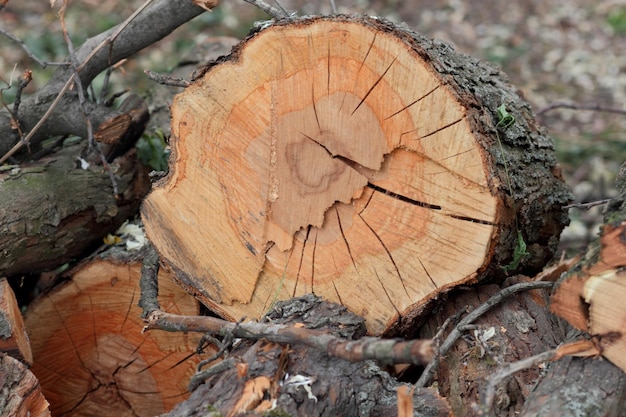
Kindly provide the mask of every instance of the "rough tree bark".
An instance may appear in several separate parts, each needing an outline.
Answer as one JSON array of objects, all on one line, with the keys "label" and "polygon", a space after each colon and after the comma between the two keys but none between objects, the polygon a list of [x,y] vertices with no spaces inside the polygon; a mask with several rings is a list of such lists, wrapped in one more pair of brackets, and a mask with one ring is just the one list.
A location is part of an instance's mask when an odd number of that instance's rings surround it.
[{"label": "rough tree bark", "polygon": [[20,309],[12,289],[6,279],[0,279],[0,351],[9,355],[19,360],[23,360],[28,365],[32,364],[32,352]]},{"label": "rough tree bark", "polygon": [[[231,55],[209,66],[172,104],[172,154],[170,174],[147,198],[141,210],[148,234],[165,260],[174,267],[181,282],[211,308],[228,318],[259,317],[276,300],[311,292],[343,304],[365,317],[368,328],[374,335],[410,328],[432,299],[455,285],[503,275],[503,267],[534,272],[550,259],[567,216],[562,206],[571,198],[558,172],[551,141],[536,124],[528,105],[497,69],[453,51],[448,45],[428,39],[380,19],[334,16],[279,21],[249,36]],[[503,108],[515,119],[505,122]]]},{"label": "rough tree bark", "polygon": [[[435,379],[442,395],[448,398],[455,417],[476,416],[477,412],[472,406],[480,403],[480,393],[484,390],[489,378],[504,365],[556,348],[564,339],[566,330],[565,325],[549,313],[548,302],[549,293],[544,290],[534,290],[513,295],[474,322],[475,328],[466,330],[464,337],[458,341],[443,357],[436,371]],[[419,337],[433,337],[439,330],[446,319],[475,308],[501,289],[498,285],[480,285],[470,289],[454,291],[449,295],[449,299],[434,313],[420,330]],[[494,415],[499,416],[517,415],[536,384],[541,378],[542,370],[536,367],[516,374],[505,380],[498,389],[494,404]],[[527,277],[517,276],[506,280],[506,285],[529,281]],[[454,321],[448,328],[454,327]]]},{"label": "rough tree bark", "polygon": [[[216,372],[187,399],[169,413],[168,417],[205,416],[212,410],[221,415],[260,415],[265,411],[273,410],[276,415],[305,416],[397,416],[396,389],[405,385],[391,378],[388,373],[371,361],[353,363],[330,357],[323,352],[300,345],[284,346],[261,341],[257,342],[243,341],[228,354],[233,366]],[[323,301],[311,294],[284,302],[279,302],[265,320],[274,324],[296,324],[309,328],[326,331],[342,338],[357,338],[364,335],[365,329],[363,319],[347,311],[345,307]],[[414,415],[425,417],[443,417],[451,414],[445,400],[438,395],[434,389],[415,389],[412,393]]]},{"label": "rough tree bark", "polygon": [[117,228],[127,219],[137,212],[141,200],[149,190],[150,184],[146,169],[138,162],[134,150],[108,165],[116,179],[119,194],[116,199],[109,174],[101,166],[93,164],[87,169],[82,169],[77,158],[83,146],[77,144],[66,147],[34,163],[26,163],[19,166],[12,166],[0,173],[0,227],[0,276],[35,273],[46,270],[51,270],[87,254],[102,244],[102,238]]}]

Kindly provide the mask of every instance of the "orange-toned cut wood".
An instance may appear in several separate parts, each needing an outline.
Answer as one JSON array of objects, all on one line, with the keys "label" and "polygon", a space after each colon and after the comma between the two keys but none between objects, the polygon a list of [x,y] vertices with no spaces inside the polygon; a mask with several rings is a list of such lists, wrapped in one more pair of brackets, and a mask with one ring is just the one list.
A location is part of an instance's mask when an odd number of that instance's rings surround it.
[{"label": "orange-toned cut wood", "polygon": [[47,401],[43,396],[39,382],[26,365],[13,357],[0,353],[0,415],[4,417],[50,417],[49,405]]},{"label": "orange-toned cut wood", "polygon": [[[26,322],[32,343],[34,359],[32,370],[40,381],[45,395],[51,405],[52,414],[58,416],[155,416],[170,410],[173,406],[187,397],[187,385],[200,358],[195,352],[200,335],[159,331],[142,333],[141,309],[137,306],[139,294],[140,263],[126,264],[99,259],[91,261],[71,276],[71,280],[38,300],[27,312]],[[160,271],[159,300],[163,309],[173,313],[189,315],[198,314],[198,302],[173,283],[169,272]]]},{"label": "orange-toned cut wood", "polygon": [[599,241],[600,251],[594,256],[588,256],[576,273],[565,276],[558,283],[551,300],[551,311],[564,318],[572,325],[591,334],[601,350],[602,355],[626,372],[626,309],[624,305],[626,298],[626,242],[626,222],[616,225],[604,225]]},{"label": "orange-toned cut wood", "polygon": [[344,305],[366,318],[369,331],[380,334],[403,315],[450,287],[476,279],[488,266],[496,247],[500,228],[514,227],[514,213],[497,190],[504,182],[485,148],[495,140],[482,134],[459,94],[403,36],[370,19],[325,17],[274,25],[243,42],[231,58],[208,68],[205,74],[176,98],[172,106],[172,155],[169,175],[146,199],[141,212],[148,235],[164,259],[176,269],[182,282],[208,306],[232,319],[261,316],[274,301],[311,292]]}]

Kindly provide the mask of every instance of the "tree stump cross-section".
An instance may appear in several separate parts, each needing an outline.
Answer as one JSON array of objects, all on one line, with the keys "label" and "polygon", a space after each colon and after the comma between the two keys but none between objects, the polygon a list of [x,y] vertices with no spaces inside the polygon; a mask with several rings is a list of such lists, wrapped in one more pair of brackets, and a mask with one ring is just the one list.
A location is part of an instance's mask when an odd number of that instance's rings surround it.
[{"label": "tree stump cross-section", "polygon": [[[231,56],[209,66],[203,75],[174,100],[172,107],[172,146],[171,173],[146,199],[141,212],[149,236],[165,260],[177,270],[180,281],[210,307],[229,318],[261,316],[274,301],[311,292],[344,305],[366,318],[369,332],[379,333],[447,288],[480,278],[499,249],[511,254],[511,243],[502,244],[501,231],[515,229],[515,211],[506,196],[503,169],[494,165],[494,120],[479,114],[477,101],[452,79],[439,73],[431,62],[421,56],[418,40],[378,19],[334,16],[289,21],[261,30],[236,47]],[[547,167],[541,169],[545,184],[557,189],[557,202],[566,189]],[[555,225],[554,207],[543,201],[548,229],[560,232],[561,224]]]}]

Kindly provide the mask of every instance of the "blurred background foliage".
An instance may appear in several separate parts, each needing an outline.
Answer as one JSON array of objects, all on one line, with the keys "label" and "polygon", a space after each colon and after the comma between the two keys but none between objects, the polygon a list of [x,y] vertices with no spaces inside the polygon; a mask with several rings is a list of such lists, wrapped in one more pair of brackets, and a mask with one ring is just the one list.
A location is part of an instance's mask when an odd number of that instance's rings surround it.
[{"label": "blurred background foliage", "polygon": [[[521,0],[513,2],[484,0],[281,0],[280,5],[289,11],[301,14],[331,14],[334,5],[339,13],[364,13],[402,22],[427,36],[447,41],[460,51],[494,63],[504,70],[537,112],[556,101],[585,104],[591,103],[624,110],[626,101],[626,0],[600,0],[593,2],[585,0]],[[626,117],[622,114],[564,109],[555,109],[543,114],[538,118],[555,139],[557,155],[562,165],[565,178],[574,191],[578,202],[600,200],[614,195],[613,181],[620,164],[626,160]],[[153,107],[168,106],[160,101],[158,90],[167,88],[151,82],[142,71],[146,68],[159,72],[171,72],[181,61],[190,60],[199,45],[213,43],[216,36],[244,37],[255,22],[270,18],[254,7],[240,0],[223,0],[213,12],[203,14],[158,43],[122,65],[112,76],[113,93],[127,88],[146,97]],[[2,27],[20,37],[39,58],[51,61],[63,60],[67,53],[58,17],[58,6],[52,9],[46,0],[11,0],[0,13]],[[130,15],[144,0],[74,0],[69,2],[66,17],[68,28],[75,45],[79,45],[87,38],[114,26]],[[12,73],[32,69],[35,77],[26,93],[32,93],[48,80],[54,68],[41,69],[13,42],[0,36],[0,78],[8,83]],[[570,209],[572,224],[564,234],[563,249],[579,250],[595,235],[601,216],[602,206],[587,211]],[[146,150],[160,145],[170,128],[160,121],[144,135]],[[4,103],[12,102],[12,89],[3,92]],[[96,95],[102,82],[101,76],[93,83]],[[152,161],[159,167],[164,161]]]}]

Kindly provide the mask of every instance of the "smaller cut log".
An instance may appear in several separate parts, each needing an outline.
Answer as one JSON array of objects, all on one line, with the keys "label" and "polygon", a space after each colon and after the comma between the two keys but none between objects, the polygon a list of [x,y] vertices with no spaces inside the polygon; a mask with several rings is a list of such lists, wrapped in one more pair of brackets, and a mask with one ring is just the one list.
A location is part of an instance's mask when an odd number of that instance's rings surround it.
[{"label": "smaller cut log", "polygon": [[0,415],[3,417],[50,417],[49,404],[42,394],[39,382],[30,370],[27,369],[26,365],[14,358],[0,352]]},{"label": "smaller cut log", "polygon": [[[591,243],[584,259],[567,274],[560,279],[551,298],[551,311],[564,318],[573,326],[590,334],[605,357],[626,372],[626,308],[624,302],[626,298],[626,225],[626,184],[618,178],[619,196],[610,202],[605,215],[599,239]],[[622,172],[626,172],[626,163],[622,168]]]},{"label": "smaller cut log", "polygon": [[5,353],[28,364],[32,364],[32,353],[28,336],[24,324],[20,309],[14,294],[7,280],[3,278],[0,281],[0,351]]},{"label": "smaller cut log", "polygon": [[[143,322],[138,304],[140,294],[139,283],[141,263],[115,248],[100,257],[85,262],[69,274],[69,280],[34,302],[27,312],[26,321],[32,344],[34,361],[32,371],[40,380],[44,393],[50,402],[52,414],[68,416],[154,416],[168,411],[188,395],[187,386],[198,362],[206,357],[195,353],[201,335],[158,331],[142,333]],[[172,281],[171,274],[162,269],[159,301],[164,310],[177,314],[199,315],[199,304]]]},{"label": "smaller cut log", "polygon": [[[561,343],[565,336],[564,326],[548,310],[548,293],[544,290],[533,290],[512,295],[503,302],[493,308],[474,322],[476,327],[468,330],[445,355],[437,368],[436,377],[440,393],[448,399],[456,417],[467,417],[478,415],[473,406],[480,403],[480,395],[486,388],[489,378],[505,365],[555,348]],[[484,285],[465,290],[461,290],[451,293],[448,300],[427,322],[421,329],[420,337],[433,337],[447,318],[473,309],[487,301],[491,297],[502,289],[495,285]],[[526,399],[541,376],[541,369],[535,367],[515,374],[508,378],[498,387],[494,405],[495,416],[509,416],[519,413]],[[506,285],[529,281],[527,277],[517,276],[507,280]]]},{"label": "smaller cut log", "polygon": [[[406,384],[399,383],[372,361],[354,363],[331,357],[319,350],[306,347],[300,344],[285,346],[261,341],[255,342],[246,341],[239,344],[229,354],[230,367],[218,370],[193,392],[190,398],[180,404],[169,413],[167,417],[179,417],[206,416],[209,409],[224,416],[250,416],[273,410],[274,415],[309,416],[396,416],[398,411],[397,388]],[[327,331],[331,334],[349,339],[363,336],[365,332],[363,319],[347,311],[345,307],[323,301],[311,294],[283,302],[278,302],[265,320],[274,324],[296,324],[309,328]],[[437,394],[435,389],[414,389],[412,396],[414,410],[412,415],[427,417],[442,417],[450,415],[450,410],[445,400]]]}]

